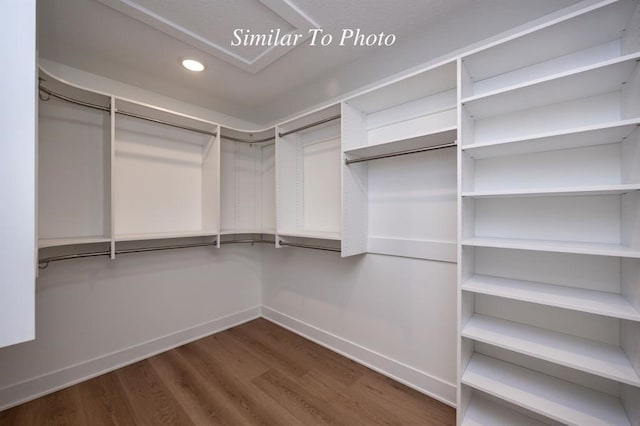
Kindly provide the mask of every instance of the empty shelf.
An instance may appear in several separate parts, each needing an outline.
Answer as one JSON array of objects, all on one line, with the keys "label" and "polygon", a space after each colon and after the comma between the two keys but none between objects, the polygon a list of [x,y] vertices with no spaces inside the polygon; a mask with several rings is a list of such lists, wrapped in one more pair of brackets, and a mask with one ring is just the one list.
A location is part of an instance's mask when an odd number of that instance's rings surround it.
[{"label": "empty shelf", "polygon": [[516,197],[545,196],[571,196],[594,195],[619,195],[638,190],[640,190],[640,184],[622,184],[618,185],[606,185],[600,186],[578,187],[539,188],[516,190],[480,191],[473,191],[463,192],[461,196],[469,198],[493,198]]},{"label": "empty shelf", "polygon": [[212,237],[217,236],[217,232],[202,232],[196,231],[194,232],[166,232],[150,233],[130,234],[126,234],[116,235],[115,238],[117,242],[132,241],[140,240],[161,239],[186,238],[201,237]]},{"label": "empty shelf", "polygon": [[546,105],[618,91],[631,75],[637,64],[638,53],[607,61],[594,65],[540,79],[481,95],[471,97],[461,100],[467,110],[476,120],[524,109],[531,109]]},{"label": "empty shelf", "polygon": [[497,140],[487,143],[462,145],[461,149],[474,159],[479,159],[502,156],[517,155],[530,153],[591,146],[605,144],[620,143],[640,126],[640,119],[630,119],[589,126],[583,126],[565,130],[541,133],[522,137]]},{"label": "empty shelf", "polygon": [[527,426],[540,426],[545,424],[518,412],[504,405],[494,402],[474,392],[462,422],[462,426],[506,426],[510,425]]},{"label": "empty shelf", "polygon": [[484,247],[503,248],[525,250],[554,252],[609,256],[636,258],[640,258],[640,250],[621,245],[601,243],[575,242],[547,240],[515,239],[507,238],[478,237],[463,239],[462,245],[469,246]]},{"label": "empty shelf", "polygon": [[631,425],[619,398],[581,386],[505,362],[475,353],[471,358],[462,377],[462,383],[519,406],[557,421],[573,425]]},{"label": "empty shelf", "polygon": [[462,336],[468,338],[555,363],[610,379],[636,386],[640,386],[640,379],[625,354],[620,347],[580,337],[484,315],[476,314],[467,322],[462,331]]},{"label": "empty shelf", "polygon": [[463,282],[462,289],[467,291],[546,305],[617,318],[635,321],[640,321],[640,312],[635,308],[620,294],[577,288],[554,285],[543,283],[480,275],[475,275]]},{"label": "empty shelf", "polygon": [[108,237],[76,237],[74,238],[60,238],[40,239],[38,242],[38,248],[43,248],[61,246],[74,245],[83,244],[106,243],[110,243],[111,239]]},{"label": "empty shelf", "polygon": [[339,232],[332,232],[310,231],[294,231],[292,232],[278,232],[279,237],[309,238],[341,241],[341,237]]}]

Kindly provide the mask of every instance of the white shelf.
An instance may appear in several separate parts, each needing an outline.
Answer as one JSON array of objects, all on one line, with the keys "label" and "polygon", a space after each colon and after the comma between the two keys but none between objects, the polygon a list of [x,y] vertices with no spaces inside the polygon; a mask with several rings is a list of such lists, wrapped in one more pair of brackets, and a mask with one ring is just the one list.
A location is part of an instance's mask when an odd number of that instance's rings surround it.
[{"label": "white shelf", "polygon": [[86,237],[64,238],[40,239],[38,242],[38,248],[43,248],[59,246],[75,245],[82,244],[105,243],[110,243],[111,239],[107,237],[97,237]]},{"label": "white shelf", "polygon": [[632,27],[624,29],[633,13],[634,3],[630,1],[594,4],[589,6],[577,5],[578,9],[559,18],[544,22],[521,34],[462,58],[469,74],[473,79],[473,88],[475,92],[485,91],[536,76],[541,76],[575,67],[575,64],[584,65],[619,55],[621,50],[621,38],[631,37]]},{"label": "white shelf", "polygon": [[637,60],[640,54],[633,54],[607,61],[598,64],[559,74],[481,95],[463,99],[462,103],[475,120],[526,109],[531,109],[545,105],[554,104],[578,98],[585,98],[611,92],[619,91],[631,76],[634,68],[638,66]]},{"label": "white shelf", "polygon": [[298,232],[278,232],[278,236],[281,237],[309,238],[331,240],[340,241],[341,239],[340,233],[330,232],[308,231],[300,231]]},{"label": "white shelf", "polygon": [[515,197],[546,196],[571,196],[594,195],[621,195],[633,191],[640,190],[640,184],[622,184],[620,185],[609,185],[585,187],[580,187],[538,188],[515,191],[510,190],[500,191],[476,191],[462,192],[461,196],[468,198],[492,198]]},{"label": "white shelf", "polygon": [[562,241],[501,238],[478,237],[468,238],[462,240],[462,245],[467,246],[501,248],[538,251],[595,255],[636,258],[640,258],[640,250],[624,246],[614,244],[596,243],[572,242]]},{"label": "white shelf", "polygon": [[456,142],[457,138],[457,126],[452,126],[427,133],[418,137],[401,140],[346,150],[343,152],[348,159],[356,159],[371,156],[390,154],[405,151],[436,146],[449,143]]},{"label": "white shelf", "polygon": [[462,377],[462,383],[554,420],[573,425],[631,425],[619,399],[603,393],[508,363],[487,357],[476,353],[471,358]]},{"label": "white shelf", "polygon": [[168,232],[131,234],[116,235],[115,239],[117,243],[118,242],[133,241],[141,240],[164,239],[183,238],[204,237],[217,236],[217,232],[204,232],[199,231],[195,232]]},{"label": "white shelf", "polygon": [[606,344],[588,339],[489,316],[474,314],[465,325],[461,333],[464,337],[565,366],[634,386],[640,386],[640,379],[625,354],[620,347]]},{"label": "white shelf", "polygon": [[461,424],[464,426],[506,426],[510,425],[527,426],[540,426],[546,424],[518,412],[504,405],[499,404],[482,396],[478,395],[478,392],[474,392]]},{"label": "white shelf", "polygon": [[461,149],[471,157],[475,159],[525,154],[530,153],[584,147],[605,144],[620,143],[640,126],[639,118],[587,126],[581,126],[576,128],[530,135],[522,137],[498,140],[488,143],[462,145]]},{"label": "white shelf", "polygon": [[636,309],[620,294],[577,288],[560,286],[542,283],[481,275],[475,275],[463,282],[462,290],[477,293],[551,306],[633,321],[640,321],[640,312]]},{"label": "white shelf", "polygon": [[230,230],[222,231],[221,230],[220,235],[226,235],[247,234],[274,234],[275,230],[252,229],[238,229],[236,230]]}]

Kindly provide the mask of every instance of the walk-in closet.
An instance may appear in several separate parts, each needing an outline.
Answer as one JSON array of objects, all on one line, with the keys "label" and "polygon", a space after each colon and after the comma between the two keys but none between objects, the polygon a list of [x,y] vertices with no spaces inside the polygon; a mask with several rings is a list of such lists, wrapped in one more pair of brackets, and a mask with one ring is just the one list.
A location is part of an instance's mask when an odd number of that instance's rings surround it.
[{"label": "walk-in closet", "polygon": [[640,2],[636,0],[465,0],[439,1],[183,0],[0,0],[0,51],[5,52],[0,165],[0,424],[231,424],[640,425]]}]

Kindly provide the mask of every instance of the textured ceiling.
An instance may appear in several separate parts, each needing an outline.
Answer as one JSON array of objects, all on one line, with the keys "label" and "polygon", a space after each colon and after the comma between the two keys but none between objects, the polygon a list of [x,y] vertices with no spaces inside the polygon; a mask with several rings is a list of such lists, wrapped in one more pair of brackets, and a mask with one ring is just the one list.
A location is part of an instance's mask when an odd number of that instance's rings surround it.
[{"label": "textured ceiling", "polygon": [[[380,78],[427,61],[438,55],[513,27],[576,2],[575,0],[404,0],[51,0],[38,0],[38,46],[41,57],[224,113],[259,123],[271,121],[368,84]],[[304,33],[313,26],[335,36],[333,44],[327,47],[309,46],[309,38],[294,48],[272,49],[257,47],[231,46],[234,29],[246,29],[259,34],[279,27],[283,33],[297,28]],[[391,47],[338,46],[337,40],[344,28],[360,29],[362,33],[394,33],[398,41]],[[180,58],[199,57],[208,67],[203,73],[195,74],[181,69]]]}]

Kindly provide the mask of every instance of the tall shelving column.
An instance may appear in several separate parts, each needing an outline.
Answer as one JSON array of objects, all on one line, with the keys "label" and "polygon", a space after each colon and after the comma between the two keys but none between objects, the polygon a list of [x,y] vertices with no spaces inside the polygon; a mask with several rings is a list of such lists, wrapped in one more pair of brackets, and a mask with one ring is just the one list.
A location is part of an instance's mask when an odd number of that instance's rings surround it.
[{"label": "tall shelving column", "polygon": [[247,234],[275,234],[275,128],[257,132],[242,131],[221,127],[221,175],[220,184],[221,196],[220,235],[235,239]]},{"label": "tall shelving column", "polygon": [[464,56],[459,62],[460,109],[459,186],[459,365],[458,424],[640,424],[640,163],[640,8],[636,0],[601,1]]},{"label": "tall shelving column", "polygon": [[342,256],[370,253],[452,262],[456,261],[456,225],[455,221],[456,197],[456,150],[457,134],[456,61],[447,61],[435,64],[423,71],[348,99],[342,103],[343,113],[342,175],[343,179],[343,215]]}]

